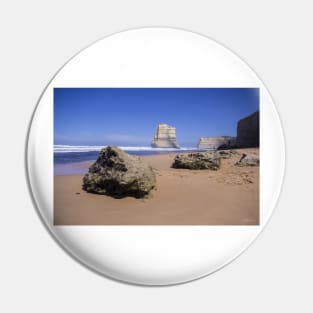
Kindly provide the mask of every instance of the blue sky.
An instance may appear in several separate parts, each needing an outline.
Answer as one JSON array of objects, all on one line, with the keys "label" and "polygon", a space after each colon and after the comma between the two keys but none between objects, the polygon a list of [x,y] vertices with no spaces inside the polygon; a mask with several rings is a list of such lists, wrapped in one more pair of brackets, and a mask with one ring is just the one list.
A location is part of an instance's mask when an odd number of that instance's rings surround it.
[{"label": "blue sky", "polygon": [[236,129],[238,120],[258,110],[259,106],[259,90],[255,88],[54,88],[54,144],[79,145],[106,145],[113,144],[123,146],[149,146],[158,124],[163,123],[176,127],[178,145],[183,146],[196,146],[198,139],[205,136],[218,136],[225,135],[236,136]]}]

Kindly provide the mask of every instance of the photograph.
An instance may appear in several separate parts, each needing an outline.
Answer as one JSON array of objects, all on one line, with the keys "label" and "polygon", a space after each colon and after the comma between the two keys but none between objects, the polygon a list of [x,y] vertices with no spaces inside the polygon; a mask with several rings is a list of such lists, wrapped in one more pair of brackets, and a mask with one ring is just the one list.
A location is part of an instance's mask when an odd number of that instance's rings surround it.
[{"label": "photograph", "polygon": [[53,213],[54,225],[178,225],[260,225],[260,219],[260,172],[260,95],[259,88],[54,88],[53,109],[53,162]]}]

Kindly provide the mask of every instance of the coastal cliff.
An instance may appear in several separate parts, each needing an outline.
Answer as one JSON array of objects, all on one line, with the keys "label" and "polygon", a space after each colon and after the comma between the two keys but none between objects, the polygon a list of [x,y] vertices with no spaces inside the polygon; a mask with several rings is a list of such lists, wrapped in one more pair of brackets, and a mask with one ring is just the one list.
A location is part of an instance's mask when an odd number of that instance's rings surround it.
[{"label": "coastal cliff", "polygon": [[239,121],[237,125],[237,138],[236,145],[239,147],[245,148],[252,147],[259,147],[259,138],[260,134],[259,127],[259,119],[260,121],[259,111],[256,111],[256,112],[240,120]]},{"label": "coastal cliff", "polygon": [[235,142],[235,137],[227,136],[221,136],[217,137],[203,137],[199,139],[198,146],[199,149],[217,149],[219,146],[224,145],[233,145]]},{"label": "coastal cliff", "polygon": [[163,123],[162,123],[158,125],[153,141],[151,143],[151,147],[156,148],[179,148],[179,146],[176,141],[176,128]]}]

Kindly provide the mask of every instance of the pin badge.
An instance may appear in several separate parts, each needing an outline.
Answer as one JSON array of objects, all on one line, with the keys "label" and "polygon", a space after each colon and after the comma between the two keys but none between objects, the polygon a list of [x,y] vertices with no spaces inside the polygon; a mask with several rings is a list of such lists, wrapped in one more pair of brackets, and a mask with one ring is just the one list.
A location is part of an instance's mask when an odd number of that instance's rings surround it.
[{"label": "pin badge", "polygon": [[43,221],[56,240],[70,255],[90,269],[107,277],[130,283],[148,285],[166,285],[187,282],[210,274],[232,261],[248,247],[268,222],[278,198],[283,178],[285,159],[284,141],[280,120],[270,95],[262,82],[250,67],[231,51],[213,40],[192,32],[168,28],[142,28],[118,33],[100,40],[78,53],[59,70],[42,94],[35,111],[29,132],[27,154],[28,177],[34,201]]}]

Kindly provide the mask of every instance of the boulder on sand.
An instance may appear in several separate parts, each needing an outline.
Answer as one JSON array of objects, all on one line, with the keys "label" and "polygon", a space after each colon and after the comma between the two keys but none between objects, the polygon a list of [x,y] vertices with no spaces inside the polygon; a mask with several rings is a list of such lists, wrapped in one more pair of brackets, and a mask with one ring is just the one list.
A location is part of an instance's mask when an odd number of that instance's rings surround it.
[{"label": "boulder on sand", "polygon": [[228,159],[232,157],[234,155],[239,153],[235,150],[218,150],[216,151],[215,152],[215,156],[218,158],[224,159]]},{"label": "boulder on sand", "polygon": [[258,157],[251,154],[243,154],[241,158],[238,162],[235,163],[236,166],[242,166],[240,167],[247,166],[259,166],[259,159]]},{"label": "boulder on sand", "polygon": [[220,157],[218,157],[213,153],[192,153],[187,155],[181,154],[176,156],[172,165],[173,168],[182,169],[201,170],[205,169],[214,170],[218,170],[220,167]]},{"label": "boulder on sand", "polygon": [[112,196],[116,198],[120,198],[128,196],[139,198],[146,196],[156,185],[156,178],[151,166],[142,161],[139,157],[130,155],[115,146],[109,146],[102,149],[95,163],[93,163],[89,169],[89,173],[86,174],[83,179],[83,189],[88,192]]}]

